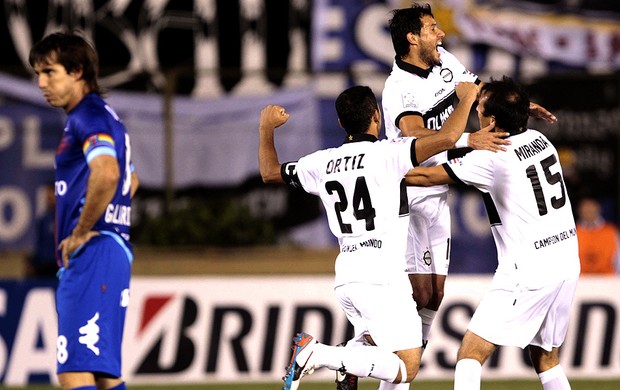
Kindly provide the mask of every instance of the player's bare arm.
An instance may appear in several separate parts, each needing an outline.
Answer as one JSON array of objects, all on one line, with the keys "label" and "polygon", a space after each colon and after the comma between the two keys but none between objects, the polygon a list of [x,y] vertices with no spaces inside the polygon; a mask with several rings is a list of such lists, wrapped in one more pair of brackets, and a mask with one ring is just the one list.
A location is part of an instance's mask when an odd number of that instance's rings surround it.
[{"label": "player's bare arm", "polygon": [[434,134],[418,139],[416,143],[416,156],[418,161],[423,161],[436,154],[454,147],[457,141],[464,132],[471,108],[477,98],[478,88],[474,83],[468,82],[461,82],[456,87],[456,92],[459,99],[459,102],[439,131],[434,132]]},{"label": "player's bare arm", "polygon": [[108,155],[101,155],[94,158],[89,164],[90,172],[88,182],[87,192],[84,205],[77,224],[73,230],[71,235],[62,240],[58,247],[62,253],[63,264],[67,269],[69,265],[68,260],[72,253],[79,247],[87,242],[94,236],[100,233],[91,230],[96,222],[103,214],[106,208],[114,196],[120,179],[120,172],[116,158]]},{"label": "player's bare arm", "polygon": [[274,142],[274,130],[285,123],[290,116],[283,107],[274,105],[268,105],[260,112],[259,139],[259,150],[258,155],[260,172],[264,183],[284,183],[280,170],[281,168]]},{"label": "player's bare arm", "polygon": [[529,111],[529,115],[532,117],[543,120],[550,124],[557,122],[557,117],[543,107],[534,102],[530,102]]},{"label": "player's bare arm", "polygon": [[417,167],[409,171],[405,177],[406,184],[412,186],[421,186],[425,187],[443,184],[450,184],[454,182],[441,164],[437,166],[429,167]]}]

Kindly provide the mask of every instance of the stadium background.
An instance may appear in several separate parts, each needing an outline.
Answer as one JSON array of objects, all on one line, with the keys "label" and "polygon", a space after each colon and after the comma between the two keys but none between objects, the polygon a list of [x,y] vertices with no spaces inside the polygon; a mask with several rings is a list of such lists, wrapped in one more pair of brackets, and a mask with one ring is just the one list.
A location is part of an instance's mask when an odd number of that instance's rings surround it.
[{"label": "stadium background", "polygon": [[[285,188],[266,186],[259,180],[256,160],[258,111],[267,103],[283,104],[293,116],[277,140],[282,159],[291,160],[319,148],[338,145],[342,137],[332,105],[337,94],[349,85],[367,84],[379,95],[393,57],[386,24],[390,9],[409,5],[405,1],[303,0],[160,0],[28,1],[4,0],[0,9],[0,43],[0,237],[1,269],[0,294],[0,381],[8,386],[53,380],[54,338],[53,285],[22,279],[22,259],[32,248],[34,219],[42,210],[41,188],[53,178],[53,154],[64,115],[45,106],[26,63],[31,43],[58,27],[81,28],[93,39],[100,54],[103,84],[110,89],[109,98],[132,134],[134,160],[143,182],[132,211],[136,255],[132,316],[128,322],[128,377],[136,383],[266,381],[277,380],[288,357],[288,342],[297,327],[315,328],[325,342],[341,342],[348,330],[330,292],[330,278],[335,249],[316,199]],[[534,99],[561,118],[556,126],[532,121],[529,126],[542,130],[561,148],[565,174],[573,204],[582,195],[593,194],[603,199],[606,218],[618,222],[618,160],[620,116],[620,6],[614,1],[524,1],[447,0],[431,2],[436,18],[448,36],[444,44],[484,80],[507,74],[526,83]],[[451,290],[436,331],[436,350],[430,350],[421,378],[449,379],[456,342],[495,265],[495,250],[482,204],[476,192],[456,188],[451,191],[454,236]],[[620,288],[615,278],[585,280],[578,299],[564,363],[574,377],[620,378]],[[488,375],[500,378],[532,378],[526,360],[514,352],[504,352]],[[261,351],[245,352],[250,340],[261,340]]]}]

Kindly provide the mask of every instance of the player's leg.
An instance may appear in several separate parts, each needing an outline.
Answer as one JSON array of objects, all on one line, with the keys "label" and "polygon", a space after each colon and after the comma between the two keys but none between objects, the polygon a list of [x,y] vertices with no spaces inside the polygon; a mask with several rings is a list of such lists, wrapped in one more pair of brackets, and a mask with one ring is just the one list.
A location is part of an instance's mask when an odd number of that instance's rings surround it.
[{"label": "player's leg", "polygon": [[410,222],[407,252],[407,270],[410,274],[409,278],[412,286],[414,298],[418,305],[419,314],[422,320],[422,334],[424,346],[428,343],[433,322],[444,296],[444,287],[450,260],[450,241],[451,237],[450,218],[450,213],[447,201],[447,193],[414,200],[410,203]]},{"label": "player's leg", "polygon": [[533,365],[541,381],[544,390],[569,390],[571,387],[567,377],[559,361],[559,355],[558,348],[554,347],[551,351],[547,351],[540,347],[532,345],[530,345],[529,350]]},{"label": "player's leg", "polygon": [[[360,284],[355,284],[339,287],[336,292],[341,305],[344,311],[356,330],[356,336],[353,340],[375,344],[390,351],[412,349],[411,353],[402,353],[408,375],[412,379],[418,374],[421,352],[421,325],[415,309],[415,303],[412,299],[410,290],[405,278],[400,287],[394,286],[389,287]],[[355,383],[351,382],[351,373],[347,368],[346,376],[337,376],[337,390],[353,390],[357,388]],[[390,307],[397,307],[402,308],[398,312],[394,312]],[[362,333],[369,335],[372,339],[360,337]],[[347,346],[356,344],[347,342]],[[389,386],[383,382],[381,386]]]},{"label": "player's leg", "polygon": [[66,390],[79,388],[96,389],[95,383],[95,379],[93,374],[89,372],[68,372],[64,373],[61,373],[57,375],[59,383],[62,388]]},{"label": "player's leg", "polygon": [[[129,279],[131,271],[131,266],[125,250],[112,238],[102,235],[93,238],[84,246],[82,251],[71,259],[70,266],[61,276],[57,293],[57,299],[59,334],[57,344],[58,379],[64,389],[70,389],[88,386],[94,386],[110,388],[121,383],[120,353],[123,328],[128,296]],[[120,379],[116,381],[112,380],[105,385],[100,385],[99,376]],[[92,373],[99,373],[97,378]]]},{"label": "player's leg", "polygon": [[549,294],[554,297],[553,301],[547,311],[546,317],[541,326],[539,331],[529,347],[529,350],[533,365],[538,375],[545,390],[567,390],[571,388],[570,384],[563,369],[560,364],[559,357],[559,348],[563,343],[568,329],[568,325],[570,314],[570,310],[576,289],[577,279],[562,282],[555,293]]},{"label": "player's leg", "polygon": [[497,346],[486,340],[469,330],[467,330],[464,336],[457,354],[457,362],[455,370],[454,387],[455,390],[480,390],[481,372],[482,366],[487,359],[493,352]]}]

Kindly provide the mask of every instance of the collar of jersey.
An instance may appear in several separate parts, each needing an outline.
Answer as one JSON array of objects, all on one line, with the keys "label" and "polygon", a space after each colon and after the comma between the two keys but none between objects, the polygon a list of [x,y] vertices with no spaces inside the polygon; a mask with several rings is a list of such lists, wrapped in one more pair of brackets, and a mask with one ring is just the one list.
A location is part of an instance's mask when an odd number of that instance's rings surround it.
[{"label": "collar of jersey", "polygon": [[423,78],[428,78],[428,77],[431,72],[433,68],[433,66],[432,66],[427,69],[423,69],[417,66],[408,63],[404,61],[397,57],[396,56],[395,60],[398,67],[404,71],[415,74]]},{"label": "collar of jersey", "polygon": [[374,135],[368,134],[350,134],[352,135],[347,135],[344,141],[344,143],[358,142],[367,141],[374,142],[378,140]]}]

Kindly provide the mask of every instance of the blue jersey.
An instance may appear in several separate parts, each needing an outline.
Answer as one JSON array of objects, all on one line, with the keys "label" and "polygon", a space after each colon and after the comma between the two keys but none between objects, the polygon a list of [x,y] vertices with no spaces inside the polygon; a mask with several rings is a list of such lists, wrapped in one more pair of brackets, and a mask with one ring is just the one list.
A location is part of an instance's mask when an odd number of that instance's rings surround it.
[{"label": "blue jersey", "polygon": [[57,148],[55,163],[56,167],[56,203],[57,211],[56,242],[59,243],[71,234],[79,219],[85,200],[89,175],[89,162],[96,157],[102,155],[109,155],[117,158],[121,176],[115,195],[103,214],[92,229],[98,231],[106,231],[118,234],[126,248],[131,249],[129,242],[131,183],[130,141],[125,127],[111,107],[97,94],[91,93],[85,96],[79,104],[68,113],[63,136]]}]

